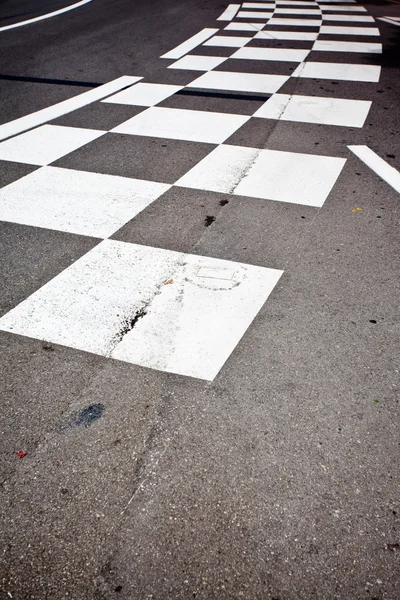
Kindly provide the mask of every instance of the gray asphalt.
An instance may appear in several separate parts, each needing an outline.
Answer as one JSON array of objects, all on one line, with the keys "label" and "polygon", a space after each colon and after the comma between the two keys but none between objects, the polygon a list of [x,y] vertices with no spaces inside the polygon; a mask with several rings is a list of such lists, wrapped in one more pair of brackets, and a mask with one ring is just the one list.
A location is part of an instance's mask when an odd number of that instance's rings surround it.
[{"label": "gray asphalt", "polygon": [[[23,600],[163,600],[167,599],[320,600],[400,600],[399,338],[399,195],[346,149],[348,144],[366,144],[400,171],[400,28],[378,21],[384,47],[382,77],[378,85],[365,85],[365,95],[374,101],[364,129],[320,128],[317,140],[314,127],[285,122],[247,133],[263,147],[346,157],[348,163],[322,209],[174,188],[114,235],[116,239],[280,269],[285,274],[215,380],[211,383],[156,371],[19,336],[1,332],[1,533],[0,598]],[[0,33],[0,124],[15,119],[123,75],[139,75],[152,82],[187,84],[194,73],[169,70],[160,56],[204,27],[212,27],[227,4],[213,0],[140,2],[95,0],[82,8],[38,24]],[[8,311],[98,243],[97,239],[14,224],[0,223],[1,315]],[[172,180],[198,161],[207,148],[185,149],[184,143],[153,144],[144,138],[114,145],[111,157],[99,138],[96,168],[82,149],[58,161],[59,166],[158,180],[161,164]],[[110,129],[117,112],[99,103],[57,119],[56,124]],[[34,167],[0,161],[1,186],[29,173]],[[40,15],[41,7],[15,2],[2,13],[0,26],[15,14]],[[243,101],[218,98],[212,110],[253,112]],[[373,16],[400,15],[399,3],[366,4]],[[194,109],[201,98],[177,95],[162,105]],[[341,86],[322,82],[317,94],[343,96]],[[118,123],[139,112],[137,107],[119,106]],[[297,93],[315,93],[309,80],[297,82]],[[126,153],[136,153],[137,160],[126,164]],[[211,226],[204,227],[208,215],[216,217]],[[28,452],[22,460],[16,454],[20,448]],[[364,84],[354,86],[355,96]]]}]

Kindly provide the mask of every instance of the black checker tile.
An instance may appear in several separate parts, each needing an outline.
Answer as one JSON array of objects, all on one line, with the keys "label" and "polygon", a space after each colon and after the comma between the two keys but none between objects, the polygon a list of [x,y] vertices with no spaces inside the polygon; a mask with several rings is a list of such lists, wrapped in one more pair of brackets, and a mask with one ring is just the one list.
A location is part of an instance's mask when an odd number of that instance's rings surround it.
[{"label": "black checker tile", "polygon": [[213,150],[216,145],[176,140],[112,133],[108,133],[103,136],[53,163],[53,166],[121,176],[166,183],[173,183]]},{"label": "black checker tile", "polygon": [[65,115],[52,121],[51,124],[55,125],[86,128],[100,130],[108,131],[123,122],[145,110],[145,107],[105,103],[101,102],[97,102]]},{"label": "black checker tile", "polygon": [[301,49],[308,50],[312,49],[314,41],[300,40],[286,40],[266,38],[256,38],[246,45],[246,47],[276,48],[293,49]]},{"label": "black checker tile", "polygon": [[264,74],[283,75],[291,75],[297,67],[299,63],[280,61],[254,60],[250,59],[229,59],[213,70],[216,71],[234,72],[245,73]]},{"label": "black checker tile", "polygon": [[354,52],[330,51],[322,51],[312,50],[307,58],[307,62],[318,62],[339,63],[354,64],[377,65],[381,65],[382,55],[380,54],[374,54]]},{"label": "black checker tile", "polygon": [[337,80],[292,77],[280,88],[279,93],[288,94],[297,94],[310,96],[333,97],[347,99],[372,100],[375,94],[376,84],[365,82],[361,82]]},{"label": "black checker tile", "polygon": [[5,186],[23,177],[36,170],[41,167],[19,163],[0,160],[0,188]]},{"label": "black checker tile", "polygon": [[192,110],[199,110],[235,114],[252,115],[270,96],[253,95],[244,93],[236,93],[200,90],[194,90],[190,88],[183,91],[168,98],[159,104],[159,106]]}]

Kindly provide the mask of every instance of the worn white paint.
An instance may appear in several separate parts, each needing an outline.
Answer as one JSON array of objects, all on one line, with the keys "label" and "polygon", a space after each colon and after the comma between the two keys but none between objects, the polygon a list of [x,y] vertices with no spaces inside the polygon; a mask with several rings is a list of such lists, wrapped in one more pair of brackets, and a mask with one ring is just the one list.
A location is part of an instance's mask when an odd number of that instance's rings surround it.
[{"label": "worn white paint", "polygon": [[312,47],[314,51],[343,52],[369,53],[382,54],[382,44],[378,43],[366,42],[357,42],[335,41],[317,40]]},{"label": "worn white paint", "polygon": [[195,48],[213,35],[218,32],[219,29],[205,28],[181,44],[165,54],[161,56],[161,58],[172,59],[178,59],[180,58]]},{"label": "worn white paint", "polygon": [[400,19],[398,19],[394,17],[378,17],[379,20],[396,26],[400,26]]},{"label": "worn white paint", "polygon": [[[171,251],[110,240],[105,240],[0,319],[0,329],[93,353],[164,371],[210,380],[215,377],[267,299],[281,276],[282,271],[200,256],[187,255]],[[123,335],[131,321],[144,309],[146,313],[127,334]],[[213,274],[212,278],[206,275],[209,269]],[[164,285],[171,278],[174,283]]]},{"label": "worn white paint", "polygon": [[92,1],[93,0],[81,0],[78,2],[73,4],[55,11],[26,20],[16,23],[1,27],[0,28],[0,32],[17,28],[51,18],[62,14],[78,8]]},{"label": "worn white paint", "polygon": [[295,49],[290,49],[250,47],[245,47],[236,51],[230,58],[235,59],[263,60],[267,61],[300,62],[304,61],[311,50]]},{"label": "worn white paint", "polygon": [[201,161],[175,184],[181,186],[212,191],[312,206],[322,206],[336,181],[346,161],[340,158],[225,145],[221,145]]},{"label": "worn white paint", "polygon": [[74,97],[12,121],[0,125],[0,141],[23,132],[85,106],[103,98],[133,84],[142,79],[142,77],[126,76],[122,76],[101,86]]},{"label": "worn white paint", "polygon": [[367,12],[366,8],[359,6],[336,5],[331,5],[333,6],[326,5],[328,6],[321,6],[321,10],[324,12]]},{"label": "worn white paint", "polygon": [[362,161],[380,177],[399,193],[400,193],[400,172],[391,166],[372,150],[369,147],[361,145],[348,146],[348,148]]},{"label": "worn white paint", "polygon": [[0,159],[3,160],[42,166],[50,163],[73,151],[105,134],[106,132],[97,130],[51,125],[43,125],[43,126],[0,143]]},{"label": "worn white paint", "polygon": [[228,6],[222,14],[216,19],[219,20],[228,21],[232,20],[235,16],[240,7],[240,4],[229,4]]},{"label": "worn white paint", "polygon": [[116,176],[52,167],[44,167],[0,189],[0,220],[95,237],[104,238],[111,235],[170,188],[171,185]]},{"label": "worn white paint", "polygon": [[185,87],[192,88],[223,90],[262,93],[275,93],[289,78],[288,76],[260,74],[236,72],[211,71],[202,75],[190,83]]},{"label": "worn white paint", "polygon": [[228,59],[225,57],[205,56],[197,55],[188,55],[183,57],[177,61],[168,66],[168,68],[173,69],[191,70],[198,71],[208,71],[213,69],[221,64]]},{"label": "worn white paint", "polygon": [[183,86],[169,85],[165,84],[143,83],[139,83],[102,101],[104,102],[128,105],[147,106],[147,107],[155,105],[174,94],[183,88]]},{"label": "worn white paint", "polygon": [[318,33],[311,32],[297,31],[281,31],[265,30],[257,33],[254,37],[257,39],[284,40],[293,40],[310,41],[314,41],[318,38]]},{"label": "worn white paint", "polygon": [[372,23],[376,21],[372,16],[354,15],[349,15],[345,14],[343,15],[327,14],[323,14],[323,21],[342,21],[346,23],[351,22],[365,22]]},{"label": "worn white paint", "polygon": [[330,125],[354,127],[362,127],[370,109],[372,102],[367,101],[320,97],[314,97],[298,95],[278,94],[273,95],[269,100],[265,102],[253,116],[263,118],[278,119],[288,121],[303,122]]},{"label": "worn white paint", "polygon": [[151,107],[113,129],[112,132],[161,138],[165,138],[218,144],[223,142],[229,137],[248,120],[250,116],[203,111],[158,107]]},{"label": "worn white paint", "polygon": [[356,27],[336,26],[332,26],[322,25],[320,29],[320,34],[341,35],[364,36],[380,36],[379,28],[367,27]]},{"label": "worn white paint", "polygon": [[267,22],[259,22],[255,23],[245,22],[232,22],[227,25],[224,29],[225,30],[246,31],[250,31],[254,32],[256,31],[260,31],[266,23]]},{"label": "worn white paint", "polygon": [[348,81],[373,82],[378,82],[380,77],[381,67],[376,65],[351,64],[343,63],[333,63],[307,62],[298,66],[291,76],[294,77],[324,79],[330,79]]},{"label": "worn white paint", "polygon": [[213,36],[212,38],[206,41],[203,45],[206,46],[229,47],[241,47],[247,44],[247,43],[253,39],[249,37],[231,36]]}]

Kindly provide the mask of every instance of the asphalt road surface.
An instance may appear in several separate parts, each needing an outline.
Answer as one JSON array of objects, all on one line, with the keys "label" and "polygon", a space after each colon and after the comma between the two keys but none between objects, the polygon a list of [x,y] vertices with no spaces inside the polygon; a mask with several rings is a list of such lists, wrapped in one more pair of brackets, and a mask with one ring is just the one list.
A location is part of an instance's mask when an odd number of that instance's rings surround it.
[{"label": "asphalt road surface", "polygon": [[0,180],[1,500],[0,597],[9,600],[215,600],[400,600],[399,413],[400,3],[357,4],[351,0],[281,0],[228,5],[214,0],[113,0],[35,2],[14,0],[0,4]]}]

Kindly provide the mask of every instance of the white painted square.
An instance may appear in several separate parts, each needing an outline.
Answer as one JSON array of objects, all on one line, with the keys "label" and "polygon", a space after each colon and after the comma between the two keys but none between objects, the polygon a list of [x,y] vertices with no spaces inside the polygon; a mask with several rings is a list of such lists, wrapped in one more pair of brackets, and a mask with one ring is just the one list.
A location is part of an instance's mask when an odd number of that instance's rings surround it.
[{"label": "white painted square", "polygon": [[241,18],[254,19],[267,19],[273,16],[273,11],[269,12],[263,11],[243,11],[243,10],[238,12],[237,17]]},{"label": "white painted square", "polygon": [[158,107],[151,107],[116,127],[112,132],[127,134],[201,142],[218,144],[226,140],[251,117],[247,115],[241,115],[192,110]]},{"label": "white painted square", "polygon": [[223,29],[228,30],[245,31],[249,31],[254,32],[259,31],[263,28],[266,23],[267,22],[259,22],[255,23],[247,22],[231,22]]},{"label": "white painted square", "polygon": [[269,100],[265,102],[253,116],[261,118],[280,119],[278,120],[312,123],[330,125],[354,127],[362,127],[366,119],[372,103],[368,101],[343,99],[324,97],[314,97],[298,95],[274,94]]},{"label": "white painted square", "polygon": [[322,20],[316,19],[302,19],[298,18],[294,19],[273,17],[269,22],[269,25],[297,26],[302,27],[318,27],[322,24]]},{"label": "white painted square", "polygon": [[359,42],[331,41],[325,41],[317,40],[312,47],[314,51],[343,52],[371,53],[380,54],[382,53],[382,44],[378,43]]},{"label": "white painted square", "polygon": [[380,34],[379,29],[371,27],[354,27],[338,26],[334,26],[322,25],[320,29],[320,34],[341,35],[368,36],[379,36]]},{"label": "white painted square", "polygon": [[250,47],[244,47],[246,48],[241,48],[234,53],[230,58],[235,59],[263,60],[267,61],[298,62],[304,61],[311,50],[297,49],[290,49]]},{"label": "white painted square", "polygon": [[2,160],[35,165],[46,165],[79,148],[105,134],[107,132],[88,129],[51,125],[44,125],[42,126],[0,143],[0,159]]},{"label": "white painted square", "polygon": [[275,3],[273,2],[246,2],[242,4],[242,7],[246,9],[266,9],[272,11],[273,11],[275,7]]},{"label": "white painted square", "polygon": [[321,7],[322,11],[325,12],[367,12],[367,8],[360,6],[356,6],[338,5],[334,4],[336,5],[329,6],[329,5],[325,6],[325,5]]},{"label": "white painted square", "polygon": [[330,192],[346,161],[341,158],[312,155],[225,145],[220,145],[175,183],[179,186],[200,189],[305,205],[312,206],[322,206]]},{"label": "white painted square", "polygon": [[342,21],[346,23],[349,22],[367,22],[372,23],[376,21],[372,16],[354,15],[355,16],[346,14],[338,15],[327,13],[323,15],[323,21]]},{"label": "white painted square", "polygon": [[103,238],[111,235],[170,188],[171,186],[167,184],[53,167],[44,167],[0,189],[0,220],[84,235]]},{"label": "white painted square", "polygon": [[254,37],[256,39],[281,40],[292,40],[311,41],[315,41],[318,36],[318,32],[290,31],[283,31],[265,30],[257,33]]},{"label": "white painted square", "polygon": [[223,63],[228,57],[203,56],[199,55],[188,55],[168,66],[168,68],[173,69],[177,69],[198,71],[202,71],[206,72],[211,70]]},{"label": "white painted square", "polygon": [[235,72],[212,71],[202,75],[197,79],[187,85],[188,88],[192,87],[196,88],[237,91],[264,93],[275,93],[289,78],[288,76],[259,74]]},{"label": "white painted square", "polygon": [[170,85],[166,84],[143,83],[139,83],[103,100],[103,102],[127,105],[146,106],[146,107],[153,106],[171,96],[183,88],[183,86]]},{"label": "white painted square", "polygon": [[247,43],[253,39],[249,37],[229,36],[221,36],[215,35],[204,43],[203,46],[227,47],[241,47],[247,44]]},{"label": "white painted square", "polygon": [[[282,271],[132,244],[111,240],[105,240],[0,319],[0,329],[151,368],[207,380],[213,380],[267,299],[281,276]],[[198,276],[202,269],[219,271],[222,275],[219,279]],[[141,312],[145,313],[127,333],[133,321]],[[172,284],[164,285],[167,280],[172,280]]]},{"label": "white painted square", "polygon": [[324,79],[330,79],[347,81],[378,82],[380,77],[381,67],[376,65],[349,64],[345,63],[331,63],[307,62],[298,66],[291,76],[294,77]]}]

